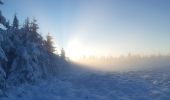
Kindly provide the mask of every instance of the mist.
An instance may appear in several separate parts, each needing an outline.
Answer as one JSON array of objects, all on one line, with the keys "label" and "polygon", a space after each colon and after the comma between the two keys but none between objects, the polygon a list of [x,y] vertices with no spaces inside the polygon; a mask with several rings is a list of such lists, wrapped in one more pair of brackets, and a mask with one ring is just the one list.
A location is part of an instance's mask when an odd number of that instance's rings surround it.
[{"label": "mist", "polygon": [[162,55],[160,54],[156,55],[152,55],[144,56],[128,54],[127,56],[113,57],[112,56],[108,57],[102,57],[90,56],[86,57],[86,56],[80,58],[76,63],[83,65],[83,67],[86,67],[92,69],[103,71],[110,71],[108,72],[117,71],[132,71],[149,70],[159,68],[165,68],[169,66],[170,66],[170,55]]}]

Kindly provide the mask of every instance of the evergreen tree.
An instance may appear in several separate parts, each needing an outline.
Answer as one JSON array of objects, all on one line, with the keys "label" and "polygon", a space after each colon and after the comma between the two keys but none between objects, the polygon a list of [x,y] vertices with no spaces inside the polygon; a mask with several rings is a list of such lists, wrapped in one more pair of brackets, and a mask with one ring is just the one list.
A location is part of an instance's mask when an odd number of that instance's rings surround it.
[{"label": "evergreen tree", "polygon": [[48,51],[52,53],[55,51],[55,47],[53,45],[52,36],[50,36],[49,32],[46,38],[46,42],[45,45]]},{"label": "evergreen tree", "polygon": [[65,52],[63,48],[62,48],[61,52],[61,56],[64,60],[65,58]]},{"label": "evergreen tree", "polygon": [[19,21],[16,15],[17,14],[15,14],[13,22],[13,27],[14,29],[18,29],[19,27]]},{"label": "evergreen tree", "polygon": [[7,27],[5,28],[10,28],[10,24],[9,20],[7,21],[5,26]]},{"label": "evergreen tree", "polygon": [[34,18],[31,24],[31,31],[33,32],[37,32],[37,29],[39,29],[39,27],[37,23],[37,20]]},{"label": "evergreen tree", "polygon": [[3,16],[1,10],[0,13],[0,23],[4,26],[6,27],[7,21],[6,23],[6,18]]},{"label": "evergreen tree", "polygon": [[28,16],[25,20],[24,26],[23,26],[26,31],[29,31],[30,29],[30,22]]}]

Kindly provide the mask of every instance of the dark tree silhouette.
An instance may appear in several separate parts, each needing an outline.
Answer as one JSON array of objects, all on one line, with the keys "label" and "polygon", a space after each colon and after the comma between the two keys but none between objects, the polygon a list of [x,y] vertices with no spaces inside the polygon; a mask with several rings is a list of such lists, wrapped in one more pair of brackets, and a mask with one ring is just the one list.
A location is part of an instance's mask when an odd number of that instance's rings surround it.
[{"label": "dark tree silhouette", "polygon": [[48,51],[52,53],[55,51],[55,47],[53,45],[52,37],[49,32],[48,35],[46,37],[46,41],[45,45]]},{"label": "dark tree silhouette", "polygon": [[64,60],[65,58],[65,52],[63,48],[62,48],[61,52],[61,56]]},{"label": "dark tree silhouette", "polygon": [[7,21],[5,26],[7,27],[5,28],[10,28],[10,24],[9,20]]},{"label": "dark tree silhouette", "polygon": [[31,23],[31,26],[30,27],[32,32],[38,32],[36,31],[40,28],[39,27],[37,23],[37,19],[36,21],[35,17]]},{"label": "dark tree silhouette", "polygon": [[30,22],[28,17],[25,19],[24,26],[23,26],[26,31],[30,31]]},{"label": "dark tree silhouette", "polygon": [[6,18],[3,16],[1,10],[0,12],[0,23],[6,27]]},{"label": "dark tree silhouette", "polygon": [[18,29],[19,27],[19,21],[15,13],[13,21],[13,27],[14,29]]},{"label": "dark tree silhouette", "polygon": [[[3,16],[1,10],[0,11],[0,23],[6,27],[7,28],[9,28],[10,27],[9,22],[7,22],[5,17]],[[3,2],[0,0],[0,5],[3,5]]]}]

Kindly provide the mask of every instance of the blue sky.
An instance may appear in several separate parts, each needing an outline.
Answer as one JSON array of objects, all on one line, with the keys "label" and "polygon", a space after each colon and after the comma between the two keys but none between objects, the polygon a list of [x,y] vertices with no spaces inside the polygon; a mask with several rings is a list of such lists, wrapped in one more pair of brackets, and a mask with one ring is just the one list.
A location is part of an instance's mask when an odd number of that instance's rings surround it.
[{"label": "blue sky", "polygon": [[[123,54],[125,55],[130,52],[136,54],[155,54],[159,53],[166,54],[170,52],[170,5],[170,0],[4,0],[5,5],[1,6],[2,11],[5,16],[11,21],[12,21],[15,12],[20,20],[21,25],[26,17],[34,18],[33,17],[37,19],[40,27],[39,31],[45,36],[49,32],[53,35],[54,39],[59,46],[67,49],[66,52],[73,53],[68,51],[71,47],[78,48],[74,46],[79,46],[79,50],[86,52],[92,52],[90,53],[81,53],[78,55],[84,55],[88,54],[95,55],[115,55],[115,56]],[[72,51],[76,51],[74,48]]]}]

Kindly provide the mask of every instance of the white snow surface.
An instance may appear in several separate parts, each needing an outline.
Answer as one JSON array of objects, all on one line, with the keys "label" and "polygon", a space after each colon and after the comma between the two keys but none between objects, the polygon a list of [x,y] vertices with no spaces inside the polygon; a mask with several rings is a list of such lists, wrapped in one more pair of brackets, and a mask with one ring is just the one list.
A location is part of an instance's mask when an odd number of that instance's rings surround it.
[{"label": "white snow surface", "polygon": [[170,100],[170,75],[168,71],[167,72],[155,71],[149,71],[127,72],[126,73],[120,72],[107,73],[95,72],[86,72],[75,70],[77,71],[73,71],[62,73],[48,79],[39,81],[38,83],[30,85],[31,84],[23,84],[20,86],[14,87],[10,87],[6,93],[6,97],[0,98],[0,100]]}]

